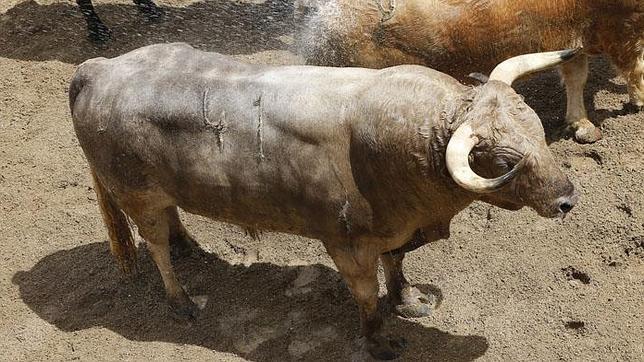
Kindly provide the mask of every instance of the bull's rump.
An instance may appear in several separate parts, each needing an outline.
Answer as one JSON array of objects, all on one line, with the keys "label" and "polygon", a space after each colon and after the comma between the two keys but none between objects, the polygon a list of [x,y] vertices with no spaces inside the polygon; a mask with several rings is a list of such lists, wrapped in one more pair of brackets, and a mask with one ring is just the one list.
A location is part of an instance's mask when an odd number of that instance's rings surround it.
[{"label": "bull's rump", "polygon": [[[207,59],[210,66],[200,70],[190,59],[196,58],[180,52],[196,52],[197,60],[208,55],[182,46],[178,52],[175,45],[165,45],[165,58],[150,59],[144,54],[130,54],[117,58],[91,62],[79,69],[71,87],[81,89],[72,98],[72,109],[76,133],[91,166],[116,197],[124,203],[131,197],[154,201],[157,207],[177,205],[189,211],[216,219],[252,227],[296,233],[319,238],[334,237],[328,233],[346,233],[337,216],[347,201],[354,205],[363,204],[352,177],[349,155],[349,134],[346,123],[356,86],[348,77],[335,77],[350,80],[343,86],[342,82],[320,82],[314,86],[303,79],[315,79],[315,68],[301,67],[254,70],[243,64],[236,65],[228,59],[218,62],[219,54]],[[341,102],[330,100],[329,95],[344,92]],[[334,75],[330,72],[319,77],[326,79]],[[183,63],[171,57],[186,57]]]}]

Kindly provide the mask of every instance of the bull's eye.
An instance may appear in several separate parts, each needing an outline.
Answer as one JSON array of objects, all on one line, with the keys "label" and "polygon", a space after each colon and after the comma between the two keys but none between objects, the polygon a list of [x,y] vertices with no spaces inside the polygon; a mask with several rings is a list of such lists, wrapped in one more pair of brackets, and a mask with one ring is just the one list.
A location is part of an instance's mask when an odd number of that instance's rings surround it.
[{"label": "bull's eye", "polygon": [[497,159],[496,162],[497,166],[501,169],[499,170],[505,173],[508,172],[513,169],[513,168],[516,164],[516,163],[506,159]]}]

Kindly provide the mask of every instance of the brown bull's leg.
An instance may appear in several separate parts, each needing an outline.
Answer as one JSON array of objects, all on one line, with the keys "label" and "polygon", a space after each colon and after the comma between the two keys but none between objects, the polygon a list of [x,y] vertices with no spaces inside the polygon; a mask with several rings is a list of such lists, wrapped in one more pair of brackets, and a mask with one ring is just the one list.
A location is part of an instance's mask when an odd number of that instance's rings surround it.
[{"label": "brown bull's leg", "polygon": [[171,207],[165,210],[168,218],[169,230],[169,241],[173,258],[179,258],[186,257],[192,254],[193,252],[198,254],[203,252],[202,251],[197,242],[185,228],[179,217],[177,207]]},{"label": "brown bull's leg", "polygon": [[78,4],[85,19],[87,23],[88,35],[91,40],[98,43],[102,43],[107,41],[110,37],[110,31],[108,27],[104,25],[104,24],[96,13],[92,4],[91,0],[77,0],[77,4]]},{"label": "brown bull's leg", "polygon": [[149,19],[154,20],[158,19],[163,16],[163,12],[153,1],[149,0],[133,0],[140,12],[146,15]]},{"label": "brown bull's leg", "polygon": [[[644,49],[640,48],[641,54],[631,67],[617,67],[621,70],[622,74],[626,79],[627,87],[629,95],[629,103],[625,104],[623,109],[625,112],[634,113],[640,112],[644,110]],[[613,56],[610,57],[614,64],[618,64],[624,61],[624,57],[618,60]]]},{"label": "brown bull's leg", "polygon": [[197,309],[177,280],[170,260],[169,239],[169,221],[166,209],[155,212],[148,212],[143,215],[132,215],[139,229],[140,235],[147,241],[147,245],[151,255],[159,270],[164,284],[170,310],[172,316],[177,319],[182,320],[190,320],[196,317]]},{"label": "brown bull's leg", "polygon": [[588,75],[588,58],[584,53],[569,62],[561,65],[561,72],[566,88],[567,102],[566,121],[568,129],[574,132],[575,140],[581,143],[591,143],[599,140],[602,136],[600,131],[588,120],[584,103],[584,89]]},{"label": "brown bull's leg", "polygon": [[344,278],[359,308],[362,335],[366,338],[366,347],[368,351],[374,358],[382,360],[388,360],[397,358],[400,354],[394,350],[392,342],[388,339],[381,335],[381,331],[383,322],[382,316],[378,308],[378,296],[377,263],[378,258],[377,255],[372,256],[350,251],[329,249],[329,253],[333,259],[340,273]]},{"label": "brown bull's leg", "polygon": [[427,316],[431,314],[431,298],[414,287],[406,280],[402,270],[402,262],[404,258],[404,251],[397,253],[386,253],[381,255],[381,260],[383,264],[388,292],[388,298],[398,314],[407,318],[415,318]]}]

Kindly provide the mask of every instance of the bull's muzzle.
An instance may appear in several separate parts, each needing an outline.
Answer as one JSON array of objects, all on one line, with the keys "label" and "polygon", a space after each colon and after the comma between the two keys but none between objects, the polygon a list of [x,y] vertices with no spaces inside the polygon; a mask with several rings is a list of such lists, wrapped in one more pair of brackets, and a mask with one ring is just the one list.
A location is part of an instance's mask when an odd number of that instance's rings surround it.
[{"label": "bull's muzzle", "polygon": [[575,191],[571,194],[573,195],[559,197],[555,202],[556,207],[560,214],[564,215],[570,212],[574,207],[577,203],[579,199],[579,194]]}]

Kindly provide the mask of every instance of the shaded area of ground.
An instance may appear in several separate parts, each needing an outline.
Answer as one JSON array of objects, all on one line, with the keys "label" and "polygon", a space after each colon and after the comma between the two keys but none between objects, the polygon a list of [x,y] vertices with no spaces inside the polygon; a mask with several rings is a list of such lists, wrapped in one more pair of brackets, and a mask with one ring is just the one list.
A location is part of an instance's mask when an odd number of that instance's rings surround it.
[{"label": "shaded area of ground", "polygon": [[[168,319],[161,281],[155,266],[144,248],[140,248],[141,275],[127,278],[119,273],[105,243],[91,243],[69,250],[59,251],[42,259],[30,270],[17,273],[12,281],[18,285],[23,301],[42,318],[64,331],[73,332],[99,326],[116,332],[134,341],[157,341],[199,345],[215,351],[231,352],[254,361],[272,361],[299,358],[306,360],[342,360],[359,352],[356,337],[359,333],[356,306],[336,271],[320,264],[301,266],[283,266],[259,262],[246,267],[242,264],[233,265],[213,254],[183,259],[176,264],[180,279],[185,282],[190,294],[207,297],[207,302],[198,319],[190,325],[176,323]],[[458,336],[398,318],[391,320],[388,332],[406,337],[411,345],[405,354],[417,360],[471,360],[482,355],[487,348],[487,340],[480,336]]]},{"label": "shaded area of ground", "polygon": [[190,3],[170,1],[162,4],[166,15],[159,21],[150,22],[138,11],[133,3],[116,4],[96,2],[96,11],[112,32],[112,39],[99,47],[87,38],[86,23],[76,4],[69,2],[57,2],[46,6],[33,1],[20,3],[0,16],[0,32],[2,39],[0,43],[0,56],[25,60],[57,60],[68,63],[78,64],[87,59],[100,56],[112,57],[147,44],[182,41],[204,49],[231,54],[252,54],[260,51],[286,49],[289,43],[288,36],[293,30],[294,24],[292,0],[269,0],[261,2],[243,1],[214,0]]}]

